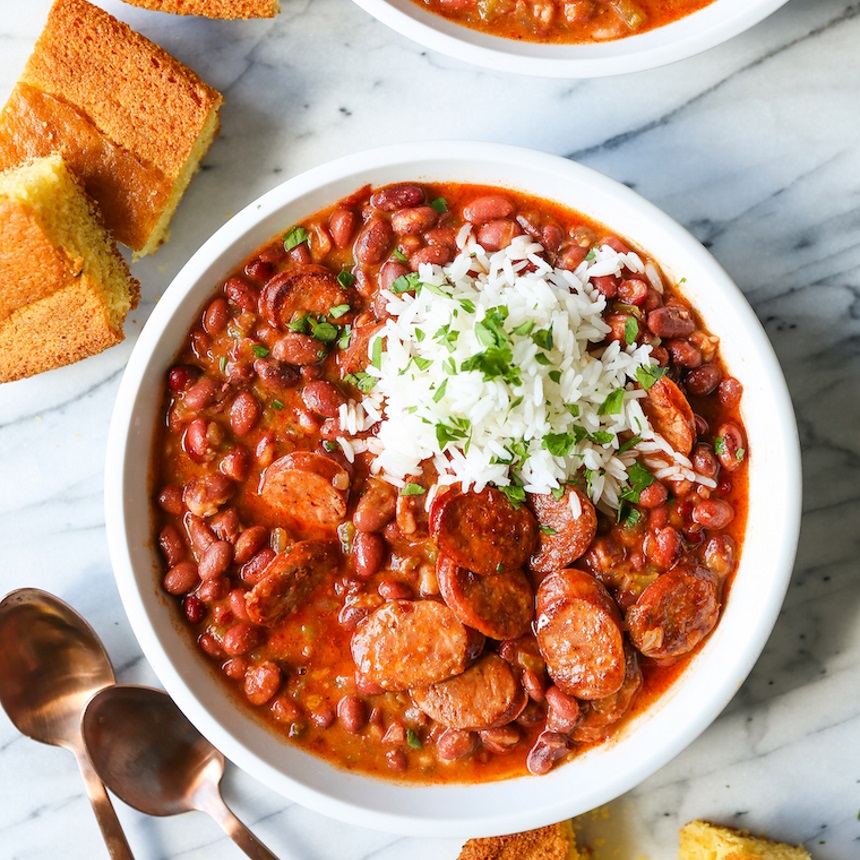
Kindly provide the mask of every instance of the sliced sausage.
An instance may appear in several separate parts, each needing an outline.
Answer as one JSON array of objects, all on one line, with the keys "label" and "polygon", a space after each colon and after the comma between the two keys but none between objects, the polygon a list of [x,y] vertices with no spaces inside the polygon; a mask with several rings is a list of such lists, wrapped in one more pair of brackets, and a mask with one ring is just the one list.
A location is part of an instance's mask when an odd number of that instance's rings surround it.
[{"label": "sliced sausage", "polygon": [[273,462],[264,473],[260,493],[265,500],[282,515],[289,524],[303,530],[318,528],[331,531],[346,518],[349,475],[341,465],[325,455],[306,451],[296,451]]},{"label": "sliced sausage", "polygon": [[499,727],[511,722],[521,713],[528,701],[527,697],[512,668],[498,654],[490,653],[482,657],[462,673],[439,683],[411,690],[412,699],[418,708],[438,723],[451,728],[465,730],[481,730]]},{"label": "sliced sausage", "polygon": [[333,272],[323,266],[310,264],[278,273],[267,282],[260,296],[259,305],[260,314],[280,329],[285,330],[295,316],[311,312],[327,316],[331,308],[350,301],[347,292],[342,288]]},{"label": "sliced sausage", "polygon": [[529,561],[529,567],[540,573],[547,573],[567,567],[574,561],[584,555],[595,536],[597,528],[597,518],[593,504],[583,492],[574,486],[567,486],[562,496],[558,500],[551,494],[529,494],[528,499],[540,527],[537,549]]},{"label": "sliced sausage", "polygon": [[605,587],[588,573],[571,568],[552,573],[545,577],[538,589],[536,630],[537,640],[551,678],[564,693],[586,700],[600,699],[613,694],[621,687],[625,674],[624,643],[620,617],[617,608]]},{"label": "sliced sausage", "polygon": [[438,559],[436,571],[441,594],[446,603],[462,622],[490,638],[498,640],[513,639],[524,635],[529,631],[534,615],[534,593],[528,577],[521,571],[513,571],[485,576],[479,576],[464,568],[442,553]]},{"label": "sliced sausage", "polygon": [[357,326],[352,329],[349,343],[346,348],[338,351],[336,360],[342,375],[353,374],[364,370],[370,362],[369,345],[371,338],[379,332],[384,325],[380,321]]},{"label": "sliced sausage", "polygon": [[675,382],[665,376],[655,382],[647,391],[647,397],[643,399],[642,406],[652,426],[669,444],[675,451],[689,456],[696,438],[696,430],[693,412],[685,396]]},{"label": "sliced sausage", "polygon": [[688,653],[711,632],[717,621],[720,609],[720,580],[714,572],[696,565],[680,565],[662,574],[642,592],[637,601],[627,612],[626,625],[633,645],[645,656],[657,659],[673,658]]},{"label": "sliced sausage", "polygon": [[624,680],[618,691],[604,698],[581,703],[579,720],[571,736],[576,743],[590,743],[602,740],[607,736],[608,730],[628,712],[643,683],[642,674],[635,649],[626,647],[626,667]]},{"label": "sliced sausage", "polygon": [[386,690],[403,690],[428,686],[461,673],[473,662],[483,647],[484,637],[462,624],[445,604],[431,600],[396,600],[386,602],[366,618],[356,629],[351,640],[351,652],[359,677]]},{"label": "sliced sausage", "polygon": [[431,506],[429,526],[431,534],[441,550],[461,566],[481,576],[519,569],[525,565],[537,544],[538,527],[532,512],[524,506],[515,508],[503,493],[490,486],[478,493],[473,491],[461,492],[454,490],[437,497]]},{"label": "sliced sausage", "polygon": [[289,615],[304,604],[310,595],[323,581],[337,570],[338,544],[332,541],[303,541],[295,544],[289,551],[277,554],[269,563],[262,573],[262,577],[246,595],[246,609],[251,622],[266,627],[276,627]]}]

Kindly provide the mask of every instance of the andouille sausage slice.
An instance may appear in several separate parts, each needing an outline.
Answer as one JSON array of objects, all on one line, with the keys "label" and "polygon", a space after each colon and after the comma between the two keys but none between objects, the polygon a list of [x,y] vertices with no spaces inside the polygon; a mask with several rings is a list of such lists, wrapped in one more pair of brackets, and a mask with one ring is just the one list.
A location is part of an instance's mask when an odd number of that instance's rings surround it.
[{"label": "andouille sausage slice", "polygon": [[259,581],[246,595],[245,599],[248,615],[251,621],[265,627],[276,627],[289,615],[302,606],[321,582],[337,571],[338,544],[333,541],[299,541],[286,552],[277,554],[265,568]]},{"label": "andouille sausage slice", "polygon": [[655,430],[660,433],[674,450],[684,455],[689,455],[696,439],[696,431],[694,414],[684,394],[675,382],[665,376],[655,382],[647,391],[647,397],[642,400],[642,408]]},{"label": "andouille sausage slice", "polygon": [[625,674],[624,642],[620,615],[607,589],[591,575],[580,570],[571,568],[550,573],[538,587],[536,631],[537,640],[551,678],[562,691],[579,699],[592,700],[612,695],[622,686]]},{"label": "andouille sausage slice", "polygon": [[625,649],[626,657],[626,664],[624,681],[618,691],[604,698],[581,703],[579,720],[571,736],[576,743],[591,743],[605,739],[611,727],[627,713],[643,684],[643,678],[636,651],[628,645]]},{"label": "andouille sausage slice", "polygon": [[287,521],[301,529],[321,528],[325,530],[334,530],[346,517],[349,477],[347,471],[336,461],[322,454],[305,451],[297,451],[275,460],[266,470],[261,483],[260,494],[269,505],[279,510]]},{"label": "andouille sausage slice", "polygon": [[597,518],[593,504],[583,492],[574,486],[568,486],[558,500],[551,494],[529,494],[528,499],[540,527],[537,549],[529,561],[529,568],[540,573],[547,573],[567,567],[586,553],[595,536],[597,528]]},{"label": "andouille sausage slice", "polygon": [[513,571],[485,576],[479,576],[462,567],[443,553],[437,561],[436,573],[441,595],[460,620],[490,638],[498,640],[514,639],[524,635],[529,631],[534,615],[534,592],[528,577],[521,571]]},{"label": "andouille sausage slice", "polygon": [[662,574],[644,590],[626,616],[626,626],[632,643],[643,655],[656,659],[674,658],[688,653],[708,635],[718,620],[720,609],[720,579],[712,570],[696,565],[680,565]]},{"label": "andouille sausage slice", "polygon": [[479,493],[472,491],[463,492],[454,490],[437,497],[431,505],[429,524],[431,534],[441,550],[458,564],[479,575],[485,575],[516,570],[524,566],[537,544],[538,527],[532,512],[525,506],[515,508],[503,493],[491,487],[487,487]]},{"label": "andouille sausage slice", "polygon": [[437,722],[450,728],[469,730],[481,730],[499,727],[513,721],[527,705],[528,698],[510,665],[495,653],[487,653],[462,673],[446,680],[426,687],[411,690],[412,699],[418,708]]},{"label": "andouille sausage slice", "polygon": [[351,641],[351,652],[358,673],[361,678],[384,689],[393,691],[424,687],[462,673],[475,659],[483,648],[484,636],[466,627],[443,602],[429,600],[389,600],[373,612],[356,628]]},{"label": "andouille sausage slice", "polygon": [[383,322],[373,322],[355,326],[351,331],[348,345],[338,351],[336,360],[342,375],[354,374],[364,370],[370,362],[370,356],[369,345],[371,340],[383,327]]},{"label": "andouille sausage slice", "polygon": [[281,330],[285,330],[294,317],[312,313],[327,317],[331,309],[342,304],[349,304],[350,297],[337,280],[336,275],[324,266],[309,264],[275,274],[265,285],[259,299],[260,314]]}]

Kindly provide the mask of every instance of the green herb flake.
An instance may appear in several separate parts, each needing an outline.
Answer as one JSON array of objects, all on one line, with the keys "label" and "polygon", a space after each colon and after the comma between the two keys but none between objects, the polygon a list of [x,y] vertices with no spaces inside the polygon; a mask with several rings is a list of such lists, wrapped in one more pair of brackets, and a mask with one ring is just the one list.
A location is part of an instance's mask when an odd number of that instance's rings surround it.
[{"label": "green herb flake", "polygon": [[641,441],[641,435],[635,435],[619,446],[618,453],[619,454],[623,453],[629,450]]},{"label": "green herb flake", "polygon": [[551,329],[540,329],[533,332],[531,336],[535,344],[542,349],[549,350],[553,348],[553,337]]},{"label": "green herb flake", "polygon": [[512,333],[518,336],[523,337],[529,336],[533,330],[536,322],[532,319],[521,324],[513,329]]},{"label": "green herb flake", "polygon": [[[637,461],[631,464],[628,470],[628,481],[627,486],[623,489],[619,495],[622,500],[634,504],[638,504],[641,492],[647,487],[654,483],[655,479],[645,466]],[[619,509],[619,517],[621,513],[621,509]]]},{"label": "green herb flake", "polygon": [[337,341],[337,346],[342,350],[348,347],[351,339],[352,331],[352,327],[350,324],[346,324],[343,329]]},{"label": "green herb flake", "polygon": [[725,438],[721,436],[717,436],[714,441],[714,450],[717,455],[723,455],[727,451]]},{"label": "green herb flake", "polygon": [[285,234],[283,242],[285,251],[289,251],[301,244],[307,242],[309,237],[307,230],[301,226],[294,226]]},{"label": "green herb flake", "polygon": [[427,370],[433,363],[431,359],[424,358],[419,356],[414,356],[412,359],[421,372]]},{"label": "green herb flake", "polygon": [[540,530],[545,534],[549,536],[553,536],[553,535],[557,534],[557,530],[556,530],[550,526],[546,525],[540,525]]},{"label": "green herb flake", "polygon": [[514,509],[518,509],[525,500],[525,491],[523,487],[514,485],[509,485],[505,486],[498,486],[497,489],[507,497]]},{"label": "green herb flake", "polygon": [[351,310],[350,305],[346,304],[341,304],[333,307],[329,309],[329,317],[333,319],[338,319],[346,314]]},{"label": "green herb flake", "polygon": [[590,439],[596,444],[603,445],[607,445],[614,441],[616,437],[611,433],[607,431],[596,431],[590,435]]},{"label": "green herb flake", "polygon": [[222,356],[219,361],[219,369],[222,374],[226,372],[227,362],[227,356]]},{"label": "green herb flake", "polygon": [[655,364],[648,366],[641,366],[636,369],[635,375],[643,390],[647,391],[661,378],[667,373],[666,369]]},{"label": "green herb flake", "polygon": [[331,323],[324,321],[311,321],[310,325],[311,331],[311,335],[316,339],[324,343],[331,343],[338,339],[339,333],[339,328]]},{"label": "green herb flake", "polygon": [[408,258],[399,248],[395,248],[393,252],[393,256],[397,261],[404,262],[408,262]]},{"label": "green herb flake", "polygon": [[567,433],[551,433],[543,437],[541,445],[546,450],[554,456],[564,457],[569,455],[577,441],[576,435],[571,432]]},{"label": "green herb flake", "polygon": [[447,202],[444,197],[438,197],[431,201],[430,205],[437,213],[441,214],[447,212],[448,210]]},{"label": "green herb flake", "polygon": [[422,743],[415,731],[411,728],[406,728],[406,741],[409,746],[414,749],[422,749]]},{"label": "green herb flake", "polygon": [[419,484],[410,482],[403,487],[400,492],[400,496],[414,496],[426,494],[426,489]]},{"label": "green herb flake", "polygon": [[617,388],[609,394],[605,400],[598,406],[597,415],[617,415],[621,413],[623,404],[624,392],[624,388]]},{"label": "green herb flake", "polygon": [[390,288],[391,292],[397,294],[401,294],[406,292],[415,291],[420,284],[418,272],[411,272],[400,276],[394,280]]},{"label": "green herb flake", "polygon": [[564,496],[565,490],[564,486],[560,486],[551,489],[551,494],[554,499],[558,502]]},{"label": "green herb flake", "polygon": [[373,341],[371,349],[371,364],[377,369],[381,369],[383,346],[383,337],[377,336]]},{"label": "green herb flake", "polygon": [[735,455],[737,461],[742,462],[745,456],[745,448],[738,448]]},{"label": "green herb flake", "polygon": [[288,323],[287,327],[292,331],[299,333],[307,334],[310,329],[310,323],[311,321],[309,315],[305,315],[294,320]]},{"label": "green herb flake", "polygon": [[377,379],[369,374],[365,371],[357,371],[354,373],[347,374],[343,377],[343,381],[354,386],[364,393],[370,392],[376,384]]},{"label": "green herb flake", "polygon": [[458,301],[462,309],[467,313],[474,314],[476,309],[474,304],[471,300],[467,299],[463,299]]},{"label": "green herb flake", "polygon": [[565,404],[565,408],[571,416],[575,418],[580,416],[580,409],[579,405],[575,404]]},{"label": "green herb flake", "polygon": [[595,259],[596,254],[596,250],[593,246],[588,252],[585,257],[585,261],[591,261]]},{"label": "green herb flake", "polygon": [[416,327],[414,330],[415,337],[418,342],[422,342],[426,336],[425,332],[421,329]]},{"label": "green herb flake", "polygon": [[254,354],[259,358],[264,358],[270,354],[270,350],[263,345],[257,344],[253,344],[251,348]]},{"label": "green herb flake", "polygon": [[322,444],[324,449],[329,452],[333,452],[339,449],[338,443],[328,440],[324,440]]},{"label": "green herb flake", "polygon": [[559,384],[561,378],[562,372],[559,370],[548,371],[548,376],[553,383]]},{"label": "green herb flake", "polygon": [[433,401],[438,404],[444,396],[447,386],[448,379],[446,377],[437,389],[433,395]]},{"label": "green herb flake", "polygon": [[636,340],[639,334],[639,324],[637,318],[631,315],[627,317],[624,327],[624,340],[627,345],[632,345]]},{"label": "green herb flake", "polygon": [[641,519],[641,515],[640,511],[634,508],[629,511],[624,521],[624,525],[629,528],[635,527]]},{"label": "green herb flake", "polygon": [[539,352],[535,356],[535,360],[539,365],[546,366],[551,366],[553,363],[551,359],[545,353]]},{"label": "green herb flake", "polygon": [[271,406],[276,410],[280,411],[285,408],[283,402],[277,399],[271,400]]}]

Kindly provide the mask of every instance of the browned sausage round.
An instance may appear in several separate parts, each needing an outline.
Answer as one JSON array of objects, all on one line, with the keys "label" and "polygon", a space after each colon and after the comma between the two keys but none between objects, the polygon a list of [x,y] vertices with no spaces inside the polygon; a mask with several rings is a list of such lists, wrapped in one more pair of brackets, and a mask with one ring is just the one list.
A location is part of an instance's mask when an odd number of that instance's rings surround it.
[{"label": "browned sausage round", "polygon": [[523,711],[528,699],[512,668],[498,654],[490,653],[482,657],[462,673],[444,681],[421,688],[411,689],[411,695],[418,708],[440,724],[454,729],[481,730],[502,726],[512,721]]},{"label": "browned sausage round", "polygon": [[453,490],[436,498],[431,506],[429,528],[440,549],[458,564],[477,574],[485,575],[515,570],[524,566],[536,546],[538,529],[534,516],[524,505],[516,509],[502,492],[488,486],[479,493]]},{"label": "browned sausage round", "polygon": [[359,677],[386,690],[403,690],[427,686],[461,673],[472,663],[483,647],[484,637],[462,624],[445,604],[431,600],[395,600],[384,603],[359,624],[351,639],[351,652]]},{"label": "browned sausage round", "polygon": [[328,576],[336,573],[338,545],[332,541],[302,541],[294,545],[289,551],[276,555],[263,571],[262,577],[246,595],[246,610],[251,621],[264,627],[275,627],[304,603],[319,584]]},{"label": "browned sausage round", "polygon": [[[597,518],[593,504],[583,492],[574,486],[568,486],[558,500],[551,494],[529,494],[528,499],[540,527],[537,549],[529,561],[529,567],[540,573],[547,573],[567,567],[586,552],[596,534]],[[571,504],[572,496],[578,500],[579,514],[575,514]]]},{"label": "browned sausage round", "polygon": [[589,700],[604,698],[616,692],[622,685],[625,674],[624,640],[618,610],[605,587],[588,573],[572,568],[550,573],[538,587],[536,631],[538,643],[550,676],[562,691],[577,698]]},{"label": "browned sausage round", "polygon": [[479,576],[458,565],[443,553],[438,559],[436,572],[441,595],[447,604],[462,622],[491,638],[498,640],[513,639],[524,635],[529,631],[534,615],[534,593],[527,576],[521,571],[513,571],[485,576]]},{"label": "browned sausage round", "polygon": [[642,674],[635,649],[629,646],[625,649],[626,655],[626,668],[624,680],[618,691],[604,698],[581,703],[579,720],[571,736],[578,743],[590,743],[602,740],[606,737],[610,728],[626,714],[643,684]]},{"label": "browned sausage round", "polygon": [[260,314],[283,331],[296,315],[310,312],[327,315],[332,307],[349,302],[348,296],[337,280],[335,274],[325,267],[317,265],[304,265],[297,268],[278,273],[269,280],[262,291],[259,302]]},{"label": "browned sausage round", "polygon": [[312,452],[296,451],[273,462],[265,471],[261,487],[261,495],[283,518],[285,523],[302,530],[315,529],[332,530],[346,518],[349,475],[341,465],[325,455]]},{"label": "browned sausage round", "polygon": [[637,601],[627,612],[626,624],[632,643],[643,655],[657,659],[676,657],[690,652],[715,626],[720,610],[720,585],[718,576],[706,568],[693,565],[682,565],[663,573],[642,592]]},{"label": "browned sausage round", "polygon": [[689,456],[696,438],[695,421],[692,410],[685,396],[675,382],[664,376],[651,386],[642,402],[642,407],[654,429],[663,436],[675,451]]},{"label": "browned sausage round", "polygon": [[372,337],[379,332],[383,324],[378,322],[355,326],[352,330],[348,346],[337,353],[337,362],[340,370],[343,375],[356,373],[365,369],[370,362],[369,343]]}]

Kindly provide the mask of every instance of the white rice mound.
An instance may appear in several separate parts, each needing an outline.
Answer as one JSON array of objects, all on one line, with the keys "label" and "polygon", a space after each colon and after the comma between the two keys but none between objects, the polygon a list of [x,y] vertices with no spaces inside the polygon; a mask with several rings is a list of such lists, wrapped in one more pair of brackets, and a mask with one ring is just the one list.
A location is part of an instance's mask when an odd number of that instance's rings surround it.
[{"label": "white rice mound", "polygon": [[[531,493],[549,493],[578,473],[585,477],[589,498],[602,508],[617,509],[628,478],[628,467],[639,458],[663,471],[655,477],[697,480],[689,460],[676,452],[653,430],[640,405],[646,394],[636,382],[636,369],[654,365],[650,346],[615,342],[598,349],[610,329],[601,317],[607,302],[589,279],[631,270],[653,283],[660,276],[634,252],[620,253],[606,245],[593,250],[574,272],[551,267],[542,257],[543,247],[526,236],[516,237],[509,246],[490,255],[478,244],[468,223],[458,234],[458,255],[449,266],[421,265],[415,294],[387,292],[389,319],[369,345],[368,375],[375,379],[371,391],[341,407],[339,419],[345,434],[340,445],[350,460],[361,449],[374,453],[373,472],[402,488],[429,458],[437,469],[439,485],[457,484],[479,491],[489,484],[504,488],[514,484]],[[484,373],[479,362],[488,355],[487,326],[495,320],[503,353],[500,372]],[[463,369],[463,363],[478,355],[479,369]],[[373,429],[367,439],[347,438]],[[612,397],[612,409],[601,408]]]}]

